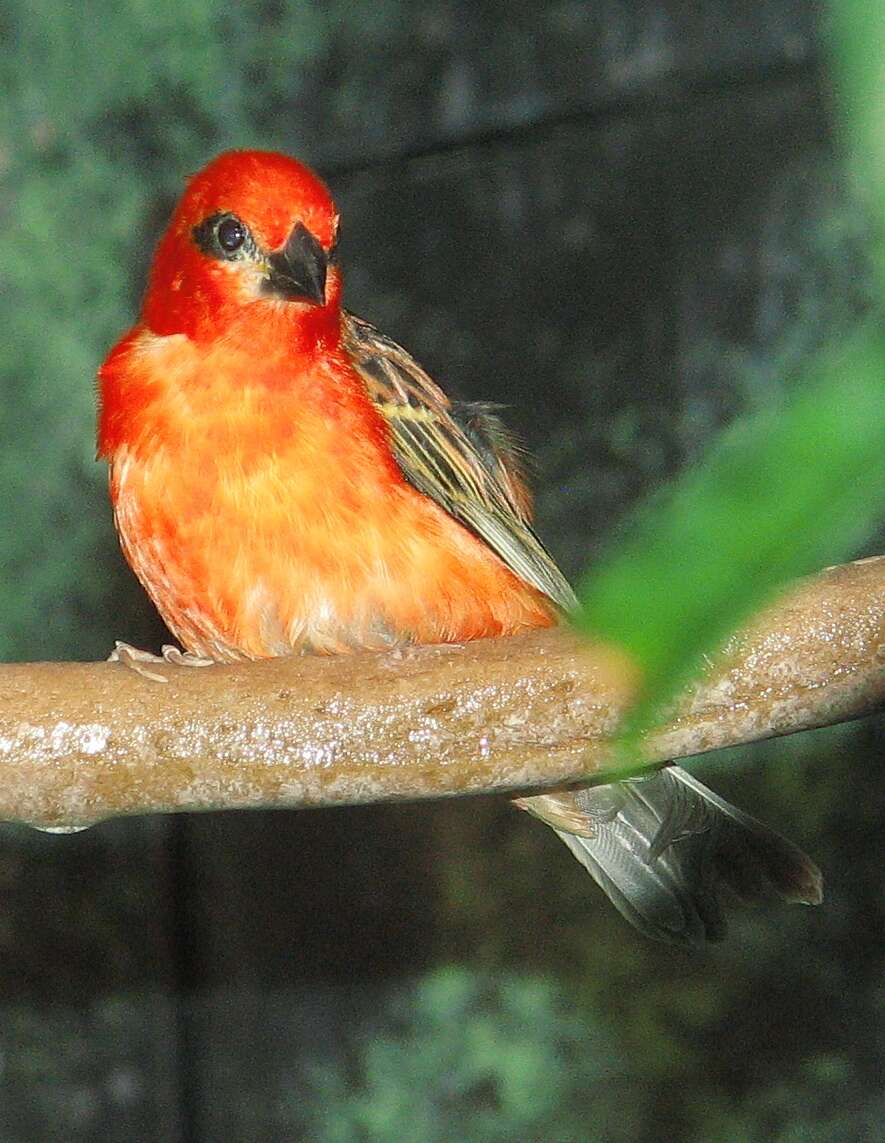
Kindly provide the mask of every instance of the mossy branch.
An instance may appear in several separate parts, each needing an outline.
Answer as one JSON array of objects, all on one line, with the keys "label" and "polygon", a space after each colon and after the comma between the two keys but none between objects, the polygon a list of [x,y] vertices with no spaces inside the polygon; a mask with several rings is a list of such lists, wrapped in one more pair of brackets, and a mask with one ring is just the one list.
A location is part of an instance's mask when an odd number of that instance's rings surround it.
[{"label": "mossy branch", "polygon": [[[155,682],[118,663],[45,663],[0,665],[0,817],[55,829],[82,826],[115,815],[251,807],[297,807],[539,789],[575,782],[603,771],[610,756],[609,739],[636,688],[630,668],[616,652],[586,644],[567,630],[551,630],[511,639],[332,658],[302,657],[230,666],[157,668],[169,682]],[[885,706],[885,556],[826,570],[790,590],[746,629],[732,637],[703,680],[682,697],[668,724],[645,738],[646,759],[657,762],[860,717]]]}]

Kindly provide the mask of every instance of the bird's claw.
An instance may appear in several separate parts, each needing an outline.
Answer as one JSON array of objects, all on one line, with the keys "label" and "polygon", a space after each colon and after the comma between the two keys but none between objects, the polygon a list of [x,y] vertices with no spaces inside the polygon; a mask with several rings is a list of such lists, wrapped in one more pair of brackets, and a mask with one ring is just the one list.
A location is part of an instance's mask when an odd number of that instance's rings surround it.
[{"label": "bird's claw", "polygon": [[214,660],[197,655],[189,651],[182,651],[173,645],[166,644],[161,647],[161,654],[163,661],[179,666],[205,667],[214,665]]},{"label": "bird's claw", "polygon": [[160,656],[132,646],[122,641],[116,641],[114,649],[108,658],[108,662],[118,662],[122,663],[143,677],[156,682],[167,683],[168,677],[150,669],[146,664],[159,663],[166,663],[177,666],[211,666],[213,661],[196,655],[190,652],[184,652],[172,645],[163,645]]}]

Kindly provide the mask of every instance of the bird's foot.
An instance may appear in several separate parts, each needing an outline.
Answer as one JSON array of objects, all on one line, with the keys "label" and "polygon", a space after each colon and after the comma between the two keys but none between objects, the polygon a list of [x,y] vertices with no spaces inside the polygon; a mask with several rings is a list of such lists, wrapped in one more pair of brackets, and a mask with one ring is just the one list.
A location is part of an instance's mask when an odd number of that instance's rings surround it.
[{"label": "bird's foot", "polygon": [[116,641],[114,649],[108,658],[108,662],[121,662],[141,676],[150,680],[164,683],[168,682],[168,678],[156,671],[151,670],[147,664],[166,663],[173,665],[203,667],[213,665],[213,660],[201,657],[190,652],[184,652],[172,645],[163,645],[160,656],[132,646],[122,641]]},{"label": "bird's foot", "polygon": [[161,647],[161,656],[164,661],[178,666],[199,667],[206,667],[215,665],[215,661],[188,651],[183,651],[172,645],[166,644]]}]

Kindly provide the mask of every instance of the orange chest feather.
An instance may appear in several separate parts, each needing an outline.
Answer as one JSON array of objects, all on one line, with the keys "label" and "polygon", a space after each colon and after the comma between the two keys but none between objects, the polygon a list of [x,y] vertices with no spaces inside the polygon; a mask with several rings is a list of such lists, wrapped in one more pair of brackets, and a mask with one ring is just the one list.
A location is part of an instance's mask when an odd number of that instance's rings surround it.
[{"label": "orange chest feather", "polygon": [[351,378],[323,369],[291,376],[291,384],[281,384],[279,371],[268,381],[246,357],[205,372],[166,362],[166,372],[138,391],[150,395],[127,419],[128,436],[111,454],[111,489],[117,525],[127,557],[172,630],[188,648],[215,658],[263,657],[305,648],[326,651],[385,646],[401,641],[438,642],[501,634],[550,622],[550,611],[535,591],[517,579],[485,545],[404,481],[387,445],[383,424],[374,409],[350,389]]}]

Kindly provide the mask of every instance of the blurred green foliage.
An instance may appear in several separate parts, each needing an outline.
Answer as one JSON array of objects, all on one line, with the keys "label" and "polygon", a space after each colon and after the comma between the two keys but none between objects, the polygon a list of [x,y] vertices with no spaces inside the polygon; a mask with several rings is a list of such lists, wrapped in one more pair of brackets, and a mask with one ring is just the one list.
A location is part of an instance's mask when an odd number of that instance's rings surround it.
[{"label": "blurred green foliage", "polygon": [[827,7],[825,30],[829,41],[831,71],[840,118],[839,128],[847,164],[855,179],[855,189],[866,201],[875,226],[876,240],[871,246],[871,256],[877,270],[880,291],[885,290],[885,116],[883,112],[881,94],[885,85],[885,9],[879,0],[831,0]]},{"label": "blurred green foliage", "polygon": [[581,592],[583,610],[578,623],[590,633],[627,649],[643,670],[644,689],[630,718],[633,729],[642,729],[729,633],[790,579],[816,570],[854,552],[880,522],[885,511],[885,341],[872,321],[862,334],[822,355],[800,389],[784,406],[767,409],[732,425],[699,464],[637,511],[610,556],[590,572]]},{"label": "blurred green foliage", "polygon": [[361,1027],[346,1048],[356,1059],[356,1076],[336,1060],[311,1068],[308,1094],[297,1104],[315,1109],[305,1125],[306,1136],[321,1143],[399,1143],[405,1136],[427,1143],[448,1143],[453,1139],[495,1143],[511,1140],[589,1140],[574,1119],[578,1106],[595,1119],[594,1133],[612,1143],[634,1139],[645,1109],[642,1098],[632,1107],[618,1108],[615,1092],[626,1088],[628,1070],[612,1036],[583,1018],[564,989],[549,979],[511,974],[481,975],[462,968],[443,968],[385,998],[382,1018]]},{"label": "blurred green foliage", "polygon": [[[642,689],[624,728],[628,767],[640,733],[728,635],[788,581],[851,554],[882,523],[885,503],[885,340],[881,335],[881,296],[874,316],[854,338],[841,339],[820,356],[784,405],[745,417],[725,431],[701,462],[635,512],[608,556],[589,572],[579,593],[582,607],[577,624],[593,636],[626,648],[642,671]],[[829,28],[838,106],[842,113],[841,135],[859,190],[874,208],[870,258],[885,269],[885,117],[881,104],[881,80],[885,74],[885,5],[839,0],[831,6]]]}]

